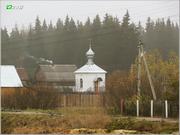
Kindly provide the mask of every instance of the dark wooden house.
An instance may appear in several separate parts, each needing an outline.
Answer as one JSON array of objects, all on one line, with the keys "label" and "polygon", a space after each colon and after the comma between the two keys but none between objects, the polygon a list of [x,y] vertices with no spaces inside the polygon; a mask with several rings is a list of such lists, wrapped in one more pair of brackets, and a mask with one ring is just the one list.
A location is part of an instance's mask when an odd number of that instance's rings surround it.
[{"label": "dark wooden house", "polygon": [[36,71],[35,75],[35,79],[37,84],[43,87],[47,87],[59,90],[60,91],[73,91],[75,87],[75,78],[74,71],[78,68],[74,65],[40,65]]},{"label": "dark wooden house", "polygon": [[23,86],[28,86],[30,80],[29,79],[28,74],[25,68],[16,68],[18,74],[22,82]]}]

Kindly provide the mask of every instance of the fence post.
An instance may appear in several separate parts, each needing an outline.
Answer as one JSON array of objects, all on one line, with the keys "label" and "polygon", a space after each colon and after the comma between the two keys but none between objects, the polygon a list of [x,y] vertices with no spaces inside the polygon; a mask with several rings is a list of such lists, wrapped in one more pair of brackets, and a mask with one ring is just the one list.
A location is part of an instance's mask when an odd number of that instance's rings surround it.
[{"label": "fence post", "polygon": [[66,95],[64,93],[64,107],[66,107]]},{"label": "fence post", "polygon": [[123,104],[124,102],[122,98],[120,101],[120,103],[121,115],[123,115]]},{"label": "fence post", "polygon": [[165,118],[168,118],[168,103],[166,99],[165,102]]},{"label": "fence post", "polygon": [[139,117],[139,100],[136,100],[136,109],[137,117]]},{"label": "fence post", "polygon": [[151,100],[151,117],[153,117],[153,100]]}]

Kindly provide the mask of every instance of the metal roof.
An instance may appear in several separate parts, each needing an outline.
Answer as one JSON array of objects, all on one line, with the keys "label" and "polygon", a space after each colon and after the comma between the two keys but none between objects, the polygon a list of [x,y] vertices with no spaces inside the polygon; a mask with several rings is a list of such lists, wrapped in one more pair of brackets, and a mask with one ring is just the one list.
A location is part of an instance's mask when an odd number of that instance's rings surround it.
[{"label": "metal roof", "polygon": [[77,66],[76,68],[76,65],[72,65],[62,64],[63,65],[60,64],[58,65],[41,65],[39,66],[42,71],[47,72],[51,71],[52,72],[73,72],[71,71],[76,70]]},{"label": "metal roof", "polygon": [[23,87],[22,83],[18,74],[15,68],[15,66],[11,65],[2,65],[0,66],[1,72],[1,79],[0,83],[1,81],[0,86],[3,87]]},{"label": "metal roof", "polygon": [[91,64],[87,64],[83,66],[74,72],[75,73],[107,73],[107,72],[95,64],[93,64],[89,65]]},{"label": "metal roof", "polygon": [[41,65],[40,64],[39,69],[36,79],[39,81],[55,82],[70,81],[74,82],[75,80],[75,78],[74,71],[78,68],[74,65]]}]

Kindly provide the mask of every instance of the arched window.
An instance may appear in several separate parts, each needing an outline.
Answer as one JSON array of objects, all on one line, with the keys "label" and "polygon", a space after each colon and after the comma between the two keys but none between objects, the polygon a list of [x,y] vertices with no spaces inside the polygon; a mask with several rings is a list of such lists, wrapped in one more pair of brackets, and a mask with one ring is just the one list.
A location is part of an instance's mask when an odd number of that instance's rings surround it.
[{"label": "arched window", "polygon": [[99,82],[104,80],[100,77],[98,77],[97,80]]},{"label": "arched window", "polygon": [[83,79],[81,77],[80,82],[80,88],[83,88]]}]

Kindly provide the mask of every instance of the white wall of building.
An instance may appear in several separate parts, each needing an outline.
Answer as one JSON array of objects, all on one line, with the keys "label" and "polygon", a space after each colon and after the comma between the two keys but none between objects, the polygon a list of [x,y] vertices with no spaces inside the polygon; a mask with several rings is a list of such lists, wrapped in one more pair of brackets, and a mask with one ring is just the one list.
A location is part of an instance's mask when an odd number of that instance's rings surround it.
[{"label": "white wall of building", "polygon": [[[99,79],[99,77],[102,78],[102,81],[99,82],[99,88],[102,88],[100,87],[104,88],[105,91],[105,74],[103,73],[77,73],[75,76],[76,89],[75,91],[80,92],[93,91],[94,93],[95,89],[94,84],[95,79],[96,81],[98,77]],[[84,80],[83,81],[83,86],[84,87],[80,88],[80,79]]]}]

